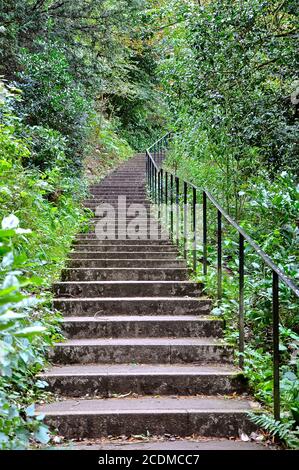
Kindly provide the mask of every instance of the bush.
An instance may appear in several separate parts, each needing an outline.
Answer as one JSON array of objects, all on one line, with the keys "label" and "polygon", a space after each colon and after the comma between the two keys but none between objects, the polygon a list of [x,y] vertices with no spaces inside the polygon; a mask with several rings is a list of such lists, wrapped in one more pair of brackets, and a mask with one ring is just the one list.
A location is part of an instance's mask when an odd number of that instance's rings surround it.
[{"label": "bush", "polygon": [[[21,163],[31,161],[31,140],[20,136],[28,134],[28,130],[12,112],[14,93],[0,82],[0,113],[1,117],[0,134],[0,219],[3,219],[0,231],[0,366],[1,370],[0,387],[0,449],[25,449],[34,439],[45,444],[49,438],[48,431],[41,418],[35,417],[34,404],[40,397],[46,385],[36,378],[36,374],[46,365],[46,351],[60,337],[58,321],[60,316],[51,310],[51,295],[47,290],[59,276],[64,265],[72,240],[80,225],[86,218],[80,206],[80,201],[85,193],[84,181],[66,175],[62,141],[56,133],[41,128],[29,130],[45,140],[50,139],[60,144],[53,151],[51,167],[42,172],[36,168],[25,168]],[[51,152],[50,148],[40,146],[38,151]]]},{"label": "bush", "polygon": [[[48,151],[53,139],[60,141],[59,147],[63,146],[63,150],[74,167],[80,167],[84,153],[84,149],[89,128],[89,116],[92,109],[92,104],[85,96],[84,87],[75,81],[69,70],[69,65],[62,48],[57,44],[39,42],[38,47],[38,52],[32,53],[25,49],[21,51],[20,59],[23,69],[19,74],[19,81],[18,86],[23,92],[22,100],[17,104],[17,110],[26,120],[30,127],[37,126],[31,135],[37,137],[36,146],[38,150],[43,139],[48,141],[47,146]],[[49,158],[48,154],[42,155],[40,151],[37,162],[44,167],[51,162],[41,160],[42,156]],[[48,129],[48,134],[38,131],[41,126]],[[59,135],[63,136],[62,140]]]}]

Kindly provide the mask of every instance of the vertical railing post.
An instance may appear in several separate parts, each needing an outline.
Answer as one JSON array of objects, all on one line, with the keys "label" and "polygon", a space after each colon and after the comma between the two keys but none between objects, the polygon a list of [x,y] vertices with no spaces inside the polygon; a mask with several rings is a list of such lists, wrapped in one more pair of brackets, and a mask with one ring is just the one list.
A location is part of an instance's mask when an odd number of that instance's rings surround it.
[{"label": "vertical railing post", "polygon": [[152,198],[154,201],[154,165],[152,160],[151,162],[151,186]]},{"label": "vertical railing post", "polygon": [[272,273],[272,302],[273,324],[273,389],[274,411],[274,419],[278,421],[280,420],[280,365],[279,342],[279,278],[277,273],[274,270]]},{"label": "vertical railing post", "polygon": [[207,275],[207,196],[205,191],[203,191],[203,272],[204,276]]},{"label": "vertical railing post", "polygon": [[217,299],[221,301],[222,295],[222,216],[221,212],[217,209]]},{"label": "vertical railing post", "polygon": [[149,184],[150,196],[152,199],[153,194],[152,193],[152,163],[150,159],[149,168]]},{"label": "vertical railing post", "polygon": [[161,185],[160,196],[161,199],[160,202],[163,207],[164,197],[164,187],[163,174],[164,172],[162,168],[160,171],[160,187]]},{"label": "vertical railing post", "polygon": [[157,204],[157,169],[158,168],[154,167],[154,190],[155,198],[154,196],[155,204]]},{"label": "vertical railing post", "polygon": [[149,160],[148,156],[148,152],[146,150],[146,176],[147,186],[149,182],[148,179],[148,167],[149,161],[147,160]]},{"label": "vertical railing post", "polygon": [[160,169],[160,213],[159,217],[161,221],[162,220],[163,214],[163,169]]},{"label": "vertical railing post", "polygon": [[183,226],[184,234],[184,257],[186,260],[187,256],[187,219],[188,215],[187,204],[187,193],[188,187],[186,182],[184,182],[184,228]]},{"label": "vertical railing post", "polygon": [[157,183],[158,187],[158,219],[160,222],[161,214],[161,174],[159,170],[158,169],[158,174],[157,179],[158,179]]},{"label": "vertical railing post", "polygon": [[244,303],[244,238],[242,234],[239,234],[239,318],[238,322],[239,332],[239,365],[243,370],[244,364],[244,345],[245,347],[244,340]]},{"label": "vertical railing post", "polygon": [[196,218],[197,192],[195,187],[193,187],[193,210],[192,214],[193,216],[192,220],[193,238],[193,271],[196,272],[197,266],[197,220]]},{"label": "vertical railing post", "polygon": [[173,174],[171,174],[170,179],[170,201],[171,205],[170,216],[170,232],[172,242],[173,240]]},{"label": "vertical railing post", "polygon": [[158,145],[158,158],[159,166],[161,166],[161,140]]},{"label": "vertical railing post", "polygon": [[178,246],[179,244],[180,224],[179,203],[179,179],[176,175],[175,179],[176,195],[176,242]]},{"label": "vertical railing post", "polygon": [[165,222],[167,230],[168,230],[168,173],[169,172],[165,171]]}]

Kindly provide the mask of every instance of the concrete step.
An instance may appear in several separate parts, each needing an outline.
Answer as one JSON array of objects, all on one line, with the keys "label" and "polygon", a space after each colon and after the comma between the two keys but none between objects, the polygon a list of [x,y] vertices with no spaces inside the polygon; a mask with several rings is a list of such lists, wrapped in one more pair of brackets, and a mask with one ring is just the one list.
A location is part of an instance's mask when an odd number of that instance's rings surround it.
[{"label": "concrete step", "polygon": [[[111,195],[109,196],[114,196],[118,197],[119,193],[117,189],[114,189],[112,186],[110,189],[98,187],[99,188],[90,190],[90,195],[95,197],[99,196],[99,197],[104,196]],[[130,190],[127,188],[121,187],[122,191],[121,195],[130,196],[141,196],[146,197],[148,193],[144,191],[144,188],[137,189],[133,188]]]},{"label": "concrete step", "polygon": [[107,224],[112,225],[118,228],[121,227],[133,226],[137,225],[142,226],[149,226],[150,224],[154,227],[161,226],[155,215],[151,214],[148,210],[146,217],[139,217],[128,215],[125,216],[116,214],[115,217],[107,219],[106,217],[105,219],[101,216],[97,216],[89,219],[89,225],[94,225],[99,222],[103,223],[104,222]]},{"label": "concrete step", "polygon": [[[99,241],[103,241],[107,242],[112,241],[112,242],[117,241],[123,241],[124,243],[128,243],[131,241],[133,242],[129,244],[135,243],[135,241],[139,242],[143,242],[144,245],[149,241],[153,243],[160,244],[160,242],[167,241],[169,237],[168,238],[168,233],[157,231],[159,232],[155,232],[147,230],[140,229],[137,233],[131,230],[119,232],[116,230],[111,233],[108,236],[106,231],[103,235],[99,234]],[[72,247],[76,247],[77,244],[79,245],[89,243],[89,241],[81,240],[81,243],[74,243]],[[96,245],[91,243],[92,248],[94,249]]]},{"label": "concrete step", "polygon": [[[107,229],[103,230],[100,227],[97,233],[97,241],[104,241],[107,245],[109,241],[113,242],[117,242],[120,244],[121,239],[126,245],[131,240],[133,244],[136,242],[146,244],[150,243],[151,244],[159,244],[161,242],[167,245],[169,240],[169,233],[159,230],[154,229],[150,229],[150,230],[145,227],[139,227],[137,231],[129,227],[128,229],[124,228],[125,229],[118,230],[117,228],[113,229],[109,232],[107,232]],[[83,239],[79,240],[74,240],[74,244],[85,244],[96,240]],[[175,249],[174,245],[169,245],[171,246]],[[95,243],[91,243],[92,245]]]},{"label": "concrete step", "polygon": [[62,281],[99,281],[104,280],[109,281],[113,280],[117,281],[140,280],[155,280],[153,281],[161,280],[178,281],[187,279],[189,270],[185,267],[180,268],[153,268],[149,267],[129,268],[92,268],[88,267],[86,268],[66,268],[62,270],[61,277]]},{"label": "concrete step", "polygon": [[135,297],[83,298],[58,298],[54,299],[54,307],[62,312],[66,316],[86,316],[121,315],[148,315],[152,316],[161,315],[209,315],[211,308],[211,300],[203,297],[202,298],[178,297],[172,296],[170,297]]},{"label": "concrete step", "polygon": [[105,436],[136,435],[144,435],[148,434],[157,435],[172,434],[182,436],[197,434],[207,437],[237,437],[241,431],[247,434],[257,429],[248,418],[248,412],[260,409],[255,404],[248,400],[232,399],[209,397],[182,397],[174,399],[170,397],[140,397],[119,399],[115,398],[86,400],[66,400],[36,407],[38,413],[45,414],[45,421],[52,429],[57,429],[59,434],[69,438],[93,438]]},{"label": "concrete step", "polygon": [[102,363],[117,364],[126,362],[133,363],[169,364],[182,363],[191,363],[206,364],[220,362],[223,364],[231,364],[233,361],[233,352],[231,347],[218,340],[210,338],[109,338],[102,338],[98,339],[81,339],[69,340],[64,343],[57,343],[54,348],[49,354],[50,360],[56,364],[72,364],[79,363],[83,364],[94,363]]},{"label": "concrete step", "polygon": [[135,232],[146,231],[147,233],[159,231],[160,232],[168,233],[168,240],[169,238],[169,232],[164,228],[154,219],[150,219],[139,221],[134,220],[136,219],[118,220],[117,218],[113,221],[109,221],[99,218],[97,220],[89,221],[88,226],[89,224],[90,230],[85,235],[92,234],[96,235],[96,227],[104,228],[108,227],[118,233],[128,233],[128,229],[131,232]]},{"label": "concrete step", "polygon": [[149,203],[150,201],[145,195],[141,195],[137,196],[133,195],[111,195],[107,194],[107,195],[100,196],[96,197],[97,196],[91,197],[93,198],[86,199],[82,202],[85,204],[94,203],[109,202],[113,202],[118,203],[120,200],[120,196],[125,198],[126,202],[134,203],[138,204]]},{"label": "concrete step", "polygon": [[128,182],[110,182],[104,181],[106,182],[103,182],[100,189],[96,190],[92,190],[92,194],[99,194],[97,193],[106,194],[112,194],[113,192],[117,194],[121,194],[125,193],[128,186],[128,184],[132,184],[133,187],[134,185],[134,190],[139,191],[144,191],[144,184],[139,182],[137,183],[139,184]]},{"label": "concrete step", "polygon": [[77,297],[97,297],[101,296],[106,297],[136,297],[147,296],[158,297],[181,296],[187,296],[191,297],[200,296],[202,293],[202,286],[198,283],[186,281],[88,281],[82,282],[59,282],[54,285],[54,291],[56,296]]},{"label": "concrete step", "polygon": [[181,260],[171,259],[86,259],[78,259],[68,260],[68,266],[72,268],[112,268],[116,267],[121,268],[139,268],[143,267],[148,268],[184,268],[186,265],[185,261]]},{"label": "concrete step", "polygon": [[132,189],[139,188],[145,188],[145,180],[144,175],[137,174],[135,178],[129,177],[125,174],[123,175],[116,175],[112,177],[108,177],[103,180],[101,184],[101,189],[108,186],[112,188],[116,186],[123,186],[127,189],[134,188]]},{"label": "concrete step", "polygon": [[77,364],[72,366],[54,366],[38,377],[49,384],[50,391],[61,396],[82,397],[87,395],[91,397],[95,396],[107,398],[117,394],[160,395],[176,395],[180,396],[197,395],[202,395],[242,393],[246,390],[246,381],[240,370],[230,366],[211,365],[207,366],[174,364],[175,365],[152,365],[144,364],[138,365],[124,364],[120,365],[98,364],[85,365]]},{"label": "concrete step", "polygon": [[[150,201],[146,198],[145,197],[133,198],[128,197],[125,195],[120,195],[116,197],[114,197],[108,196],[100,198],[94,198],[87,200],[83,201],[85,206],[92,204],[92,205],[96,205],[104,203],[108,203],[114,205],[122,204],[121,205],[121,206],[125,204],[130,205],[134,204],[138,205],[140,204],[143,206],[148,206],[150,205]],[[122,200],[121,197],[124,198],[125,196],[125,200]]]},{"label": "concrete step", "polygon": [[91,316],[65,317],[62,321],[62,326],[63,332],[67,338],[75,339],[96,338],[106,338],[153,337],[221,337],[223,329],[223,321],[209,316],[183,315],[184,316],[172,315],[142,316],[134,315],[124,316],[126,315],[98,317]]},{"label": "concrete step", "polygon": [[107,182],[116,182],[120,181],[125,183],[128,186],[129,183],[135,182],[139,184],[140,183],[145,181],[145,177],[144,173],[140,168],[140,171],[136,173],[133,174],[132,171],[124,171],[114,173],[107,176],[102,180],[101,185],[101,186]]},{"label": "concrete step", "polygon": [[[119,204],[118,200],[109,200],[105,201],[102,201],[98,202],[94,201],[88,203],[84,203],[84,206],[88,208],[96,208],[96,207],[106,203],[113,205],[114,208],[116,213],[118,212],[118,204]],[[152,204],[148,201],[137,201],[139,202],[135,202],[136,206],[136,207],[131,208],[133,210],[134,208],[134,214],[135,216],[135,211],[142,210],[145,208],[148,210],[152,207]],[[120,205],[120,209],[122,210],[124,206],[125,206],[128,211],[129,207],[133,205],[133,203],[129,201],[126,201],[126,204],[122,204]],[[139,205],[142,207],[138,207]]]},{"label": "concrete step", "polygon": [[74,245],[77,251],[92,251],[93,249],[98,252],[124,252],[122,251],[131,252],[145,252],[143,251],[152,252],[173,252],[176,250],[172,245],[156,243],[147,243],[147,239],[145,244],[139,243],[134,243],[134,239],[131,244],[129,239],[127,243],[125,239],[123,244],[112,244],[110,243],[104,244],[99,241],[100,243],[96,244],[78,243]]},{"label": "concrete step", "polygon": [[[74,439],[70,445],[57,445],[54,449],[61,450],[68,450],[107,451],[115,451],[119,454],[122,451],[129,452],[137,450],[141,452],[156,451],[163,451],[174,452],[188,451],[197,457],[199,451],[274,451],[280,449],[274,445],[268,445],[267,443],[250,441],[243,441],[237,437],[233,438],[229,438],[201,437],[195,436],[183,438],[183,437],[174,438],[171,440],[166,436],[159,436],[148,437],[144,440],[125,440],[121,437],[112,439],[108,438],[94,439],[88,439],[88,442],[84,441],[75,441]],[[229,459],[231,455],[227,455]],[[269,459],[266,461],[269,463]]]},{"label": "concrete step", "polygon": [[[124,244],[124,240],[100,240],[93,237],[92,238],[86,237],[77,236],[73,244],[75,245],[82,244],[82,242],[91,246],[114,245],[119,245],[123,246],[132,245],[142,245],[146,244],[148,246],[149,245],[157,245],[157,240],[146,240],[145,244],[143,240],[136,239],[138,240],[133,240],[130,242],[125,242]],[[159,240],[159,246],[167,247],[171,247],[173,250],[173,245],[171,244],[169,240]]]},{"label": "concrete step", "polygon": [[[83,233],[79,233],[75,238],[75,241],[81,240],[87,240],[89,241],[94,240],[98,240],[98,236],[95,231],[95,228],[94,230],[87,232]],[[120,233],[126,233],[127,226],[130,230],[131,226],[129,224],[129,228],[127,225],[122,227],[122,226],[115,225],[115,231],[118,233],[120,230]],[[149,228],[147,224],[138,225],[141,229],[145,229],[145,230]],[[168,239],[165,239],[164,243],[166,244],[168,243],[166,242],[171,243],[168,236]],[[161,227],[155,225],[155,229],[161,230]],[[151,242],[154,243],[154,240]],[[121,230],[121,229],[125,229],[125,230]],[[133,224],[132,227],[134,228]]]},{"label": "concrete step", "polygon": [[[103,208],[102,209],[103,202],[98,203],[100,204],[84,204],[84,208],[85,207],[90,210],[96,215],[98,215],[102,216]],[[135,213],[135,209],[134,207],[134,212],[131,217],[137,217],[140,213],[140,215],[145,213],[145,210],[148,214],[152,209],[153,205],[151,204],[142,204],[140,208],[136,208],[136,211],[139,211]],[[109,202],[110,206],[112,206],[117,217],[119,209],[117,203],[114,204]],[[124,211],[124,209],[129,210],[131,204],[129,202],[124,208],[120,208],[122,214]],[[96,212],[98,207],[101,212],[97,213]]]},{"label": "concrete step", "polygon": [[119,259],[136,259],[143,258],[144,260],[153,258],[162,260],[169,259],[179,259],[178,252],[177,250],[173,249],[173,251],[166,252],[160,251],[157,252],[153,251],[144,252],[144,251],[133,252],[129,251],[117,251],[117,253],[114,251],[96,251],[92,250],[88,251],[81,251],[77,249],[69,253],[70,259],[82,259],[80,258],[89,259],[115,259],[116,257]]}]

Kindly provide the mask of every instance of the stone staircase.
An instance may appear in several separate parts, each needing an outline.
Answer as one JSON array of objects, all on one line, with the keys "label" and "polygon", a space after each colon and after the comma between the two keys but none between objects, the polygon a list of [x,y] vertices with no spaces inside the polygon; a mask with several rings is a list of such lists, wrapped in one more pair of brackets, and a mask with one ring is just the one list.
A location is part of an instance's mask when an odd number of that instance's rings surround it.
[{"label": "stone staircase", "polygon": [[[208,437],[238,437],[240,431],[249,432],[253,427],[246,414],[256,406],[244,395],[246,384],[239,370],[233,366],[233,350],[222,341],[222,321],[210,315],[211,302],[202,293],[202,285],[188,280],[188,270],[185,262],[156,221],[158,234],[156,239],[149,239],[148,217],[140,217],[140,227],[144,227],[146,239],[138,239],[138,233],[131,239],[126,236],[123,213],[118,205],[118,195],[127,196],[126,208],[131,204],[144,204],[148,211],[150,207],[145,188],[145,155],[137,155],[108,176],[99,184],[91,187],[92,198],[86,200],[86,206],[95,211],[90,232],[79,234],[76,238],[67,269],[63,271],[62,280],[55,285],[55,307],[64,313],[63,326],[67,341],[57,345],[51,355],[53,366],[42,375],[57,397],[56,401],[39,407],[38,412],[44,413],[46,422],[67,438],[79,439],[109,436],[150,434],[161,435],[166,433],[184,436],[195,434]],[[102,202],[112,204],[119,218],[117,223],[118,235],[115,240],[98,240],[93,228],[101,219],[96,209]],[[132,213],[128,218],[128,224],[134,219]]]}]

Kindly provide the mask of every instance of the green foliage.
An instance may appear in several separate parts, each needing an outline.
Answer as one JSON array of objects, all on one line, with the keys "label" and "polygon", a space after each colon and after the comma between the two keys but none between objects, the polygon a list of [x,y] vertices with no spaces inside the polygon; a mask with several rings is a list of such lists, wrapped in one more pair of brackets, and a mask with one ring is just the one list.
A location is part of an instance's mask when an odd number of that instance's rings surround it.
[{"label": "green foliage", "polygon": [[294,449],[299,449],[299,431],[294,429],[295,421],[291,420],[284,421],[276,421],[273,417],[264,414],[260,415],[253,415],[252,413],[251,418],[254,423],[268,431],[272,435],[277,437],[286,443],[290,447]]},{"label": "green foliage", "polygon": [[38,303],[37,297],[27,295],[30,291],[40,285],[41,280],[36,277],[27,278],[23,272],[23,268],[29,261],[24,253],[18,253],[18,238],[30,235],[30,230],[26,230],[19,227],[19,220],[13,214],[2,220],[2,228],[0,232],[0,254],[1,258],[0,283],[0,366],[1,371],[0,386],[0,449],[21,449],[27,447],[30,439],[35,439],[45,444],[49,439],[47,428],[42,423],[42,417],[35,417],[33,404],[28,405],[27,399],[29,394],[33,398],[46,385],[41,381],[34,381],[34,375],[41,369],[45,362],[44,356],[46,349],[52,342],[48,323],[53,329],[56,319],[50,317],[39,320],[39,315],[36,311]]},{"label": "green foliage", "polygon": [[[152,20],[160,25],[156,40],[156,50],[160,54],[159,71],[162,88],[171,112],[170,126],[175,132],[167,162],[168,166],[184,179],[210,190],[216,198],[273,260],[282,269],[296,282],[298,278],[298,213],[299,193],[297,184],[298,172],[298,87],[297,62],[298,10],[294,0],[265,2],[260,0],[239,1],[215,0],[203,2],[175,0],[169,1],[153,1]],[[266,269],[258,255],[245,244],[245,327],[246,340],[245,371],[255,395],[271,410],[273,404],[272,323],[271,273]],[[282,282],[280,286],[281,380],[281,395],[284,420],[279,433],[281,437],[286,438],[282,428],[298,433],[298,371],[295,358],[298,347],[298,301]],[[223,233],[223,258],[224,270],[222,303],[215,302],[214,314],[223,316],[227,323],[226,339],[236,346],[238,338],[238,234],[224,222]],[[217,291],[216,213],[208,204],[208,275],[205,279],[207,291],[214,298]],[[204,280],[199,271],[196,278]]]},{"label": "green foliage", "polygon": [[85,157],[84,165],[86,178],[87,177],[90,182],[98,182],[120,163],[133,155],[133,149],[129,146],[128,142],[119,135],[117,126],[112,119],[108,120],[97,114],[92,122],[92,130],[90,138],[90,147],[94,150]]},{"label": "green foliage", "polygon": [[296,33],[298,25],[298,13],[292,0],[284,2],[264,2],[260,0],[236,1],[221,0],[207,2],[201,7],[195,2],[173,1],[161,10],[164,23],[172,23],[172,19],[176,20],[176,26],[166,30],[159,47],[163,53],[160,68],[161,81],[173,115],[173,126],[179,133],[175,152],[183,172],[188,166],[188,175],[197,183],[198,165],[207,171],[211,168],[215,179],[221,179],[217,186],[217,196],[223,200],[231,213],[239,217],[238,193],[247,189],[247,185],[260,169],[265,168],[270,176],[278,170],[285,169],[294,173],[298,171],[298,149],[296,135],[298,131],[298,104],[295,96],[298,85],[296,73],[297,49]]},{"label": "green foliage", "polygon": [[48,169],[52,169],[57,166],[66,170],[70,164],[66,154],[67,150],[67,139],[60,134],[59,132],[52,129],[41,126],[30,126],[32,127],[27,127],[26,132],[30,145],[31,155],[29,161],[23,160],[24,166],[39,168],[42,172]]},{"label": "green foliage", "polygon": [[48,430],[34,414],[34,405],[44,394],[44,383],[36,379],[36,374],[45,366],[47,349],[60,337],[58,325],[59,315],[51,310],[51,296],[47,291],[60,276],[75,233],[79,231],[81,223],[88,219],[81,207],[81,201],[87,194],[87,181],[85,177],[101,178],[120,161],[129,157],[133,152],[132,148],[144,148],[158,131],[164,121],[160,117],[160,100],[157,91],[156,71],[147,19],[144,13],[147,2],[140,0],[80,0],[76,2],[49,0],[0,0],[0,220],[3,219],[3,228],[0,232],[1,267],[0,272],[0,362],[2,375],[0,381],[0,449],[26,449],[34,439],[44,444],[49,440]]},{"label": "green foliage", "polygon": [[[283,173],[274,180],[256,178],[249,191],[244,196],[241,226],[259,243],[261,247],[285,273],[295,280],[298,276],[298,230],[296,224],[296,219],[298,200],[298,189],[289,175]],[[244,290],[245,304],[245,374],[248,378],[250,386],[255,395],[270,411],[273,407],[272,309],[272,282],[270,270],[265,267],[260,257],[246,243],[245,250],[245,285]],[[280,340],[281,370],[280,393],[284,424],[296,433],[298,432],[299,416],[298,388],[299,384],[298,361],[297,357],[299,338],[298,334],[299,306],[298,300],[287,286],[280,282]],[[223,262],[224,266],[223,297],[221,303],[217,303],[212,313],[223,316],[226,321],[226,339],[237,348],[238,334],[238,234],[224,223],[223,238]],[[204,279],[208,293],[214,297],[217,287],[215,227],[216,214],[209,210],[208,217],[212,222],[209,229],[208,276]],[[289,445],[295,440],[287,440]]]},{"label": "green foliage", "polygon": [[[42,143],[43,138],[47,143],[47,147],[51,146],[53,138],[58,139],[59,134],[63,136],[63,149],[67,156],[76,166],[80,166],[83,154],[83,150],[88,132],[88,119],[92,103],[87,100],[83,86],[76,82],[69,71],[69,65],[62,48],[55,44],[48,44],[38,43],[40,51],[32,53],[23,49],[20,54],[20,63],[23,69],[20,75],[20,82],[19,86],[23,93],[22,99],[17,108],[20,115],[26,117],[27,123],[31,126],[42,126],[50,130],[46,137],[46,131],[31,134],[37,137],[37,141],[34,145],[38,148]],[[39,163],[39,167],[52,166],[51,155],[40,153],[34,163]],[[61,148],[56,149],[53,145],[52,152],[61,152]]]},{"label": "green foliage", "polygon": [[14,97],[13,90],[6,87],[0,82],[0,114],[1,118],[0,133],[0,218],[2,222],[0,233],[0,364],[1,371],[0,386],[0,449],[22,449],[27,447],[34,439],[45,444],[49,438],[47,428],[42,422],[42,417],[34,417],[34,404],[44,392],[45,383],[36,379],[36,375],[45,365],[47,348],[51,346],[55,340],[60,339],[59,326],[59,315],[51,309],[51,295],[46,291],[59,276],[66,259],[74,234],[78,231],[81,223],[86,219],[79,203],[85,192],[84,184],[77,178],[66,176],[63,142],[57,133],[40,127],[29,130],[36,133],[43,142],[50,140],[54,147],[40,145],[38,152],[52,152],[53,158],[51,167],[42,172],[35,167],[27,168],[21,163],[30,161],[32,157],[31,153],[32,137],[23,138],[21,134],[27,134],[28,130],[12,112]]},{"label": "green foliage", "polygon": [[[69,171],[78,171],[86,154],[85,149],[91,131],[91,122],[97,113],[104,115],[119,123],[119,132],[133,147],[143,149],[149,142],[149,138],[157,135],[164,120],[160,117],[161,101],[157,92],[156,68],[150,40],[151,32],[148,28],[148,21],[145,13],[147,2],[143,0],[123,0],[119,1],[101,0],[80,0],[76,2],[63,1],[58,3],[54,0],[0,2],[0,66],[0,72],[7,78],[14,81],[23,92],[22,99],[18,104],[17,111],[29,126],[40,126],[57,131],[63,136],[66,145],[65,152],[72,165]],[[42,153],[34,161],[42,169],[51,162],[41,160],[45,157]]]}]

